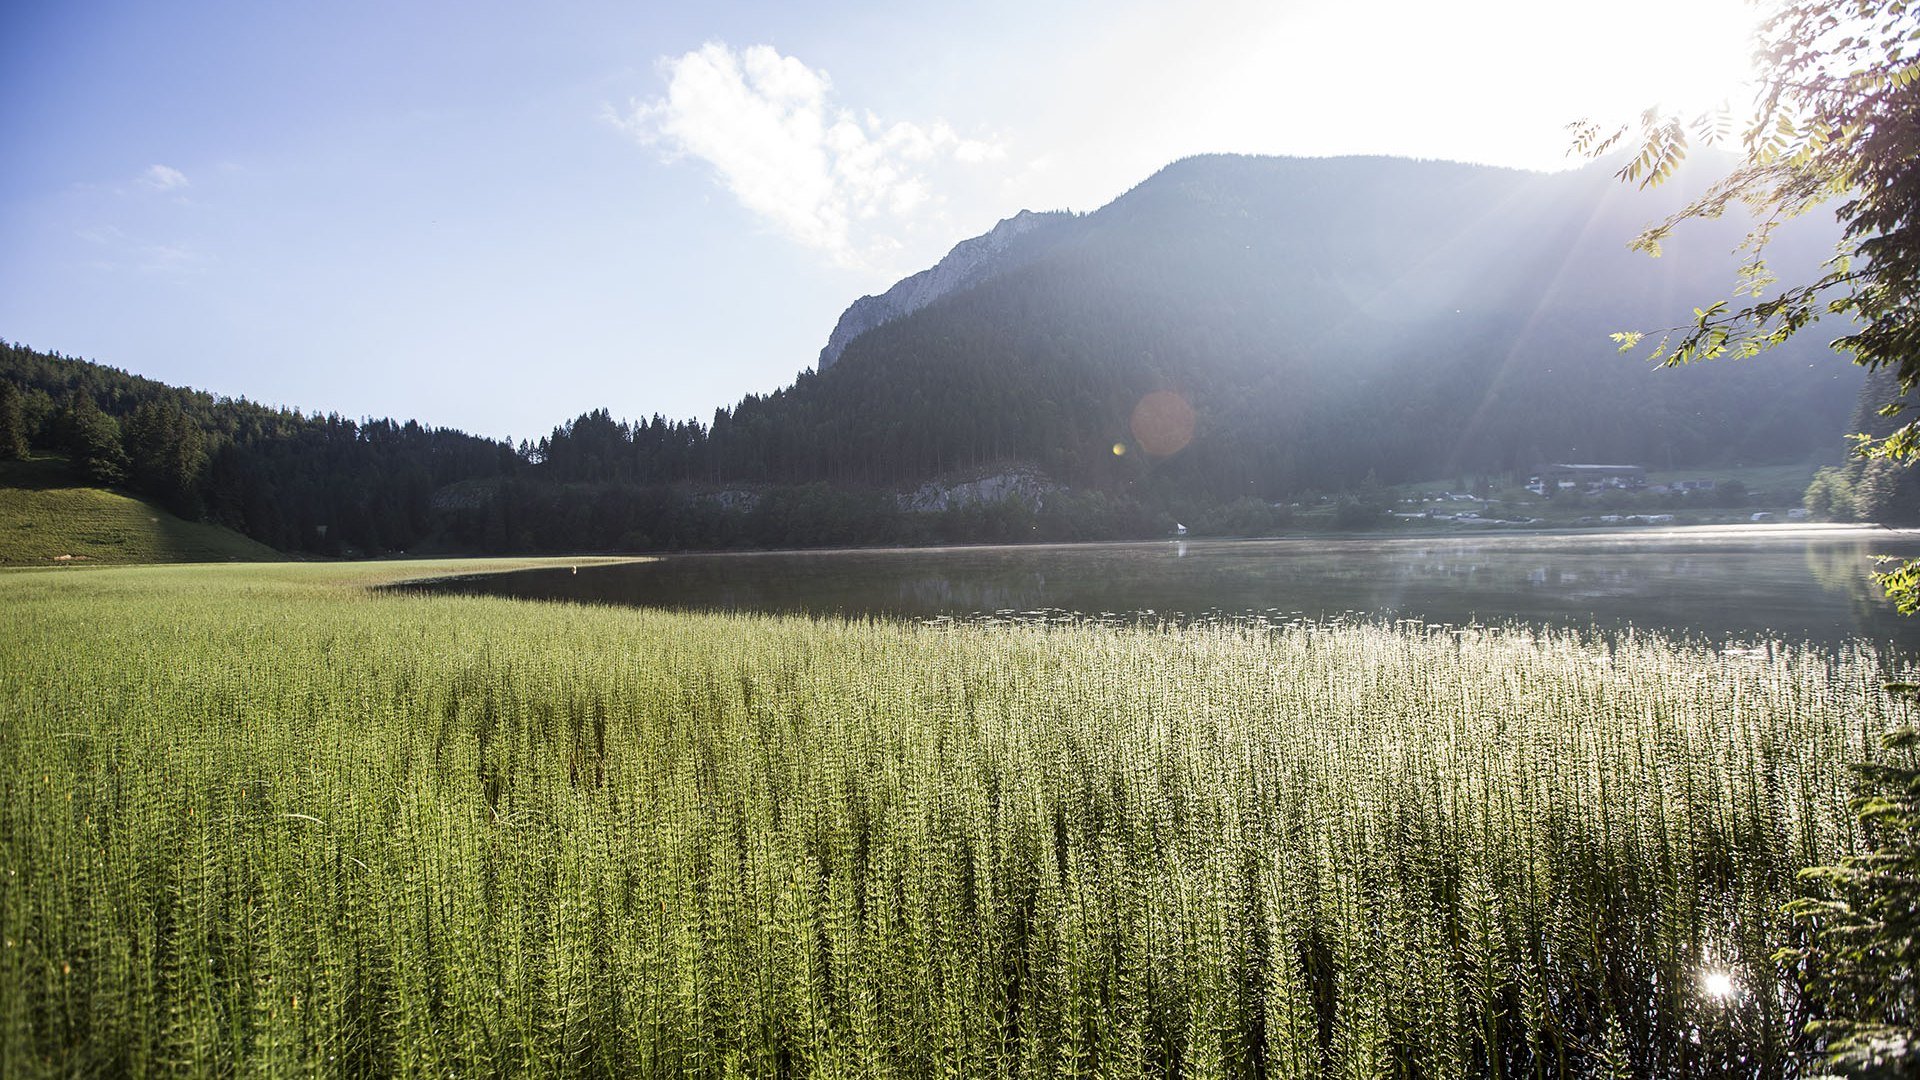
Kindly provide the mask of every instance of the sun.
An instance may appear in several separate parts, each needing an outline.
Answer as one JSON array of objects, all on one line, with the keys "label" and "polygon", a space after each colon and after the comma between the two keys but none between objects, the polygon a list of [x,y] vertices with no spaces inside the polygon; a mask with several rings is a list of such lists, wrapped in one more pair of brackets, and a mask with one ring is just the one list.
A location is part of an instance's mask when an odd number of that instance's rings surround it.
[{"label": "sun", "polygon": [[1727,107],[1736,130],[1754,96],[1754,34],[1760,13],[1741,0],[1616,0],[1606,5],[1543,3],[1538,0],[1467,0],[1439,5],[1426,0],[1383,0],[1360,10],[1333,4],[1270,5],[1271,13],[1247,23],[1221,19],[1218,40],[1182,60],[1187,83],[1206,88],[1205,96],[1148,113],[1177,115],[1182,135],[1166,137],[1183,148],[1314,155],[1381,153],[1547,169],[1569,168],[1567,125],[1584,119],[1607,127],[1633,123],[1648,108],[1690,117]]},{"label": "sun", "polygon": [[[1592,43],[1605,53],[1590,53],[1577,69],[1593,98],[1617,114],[1632,115],[1649,108],[1688,116],[1723,108],[1737,113],[1750,103],[1757,74],[1753,54],[1757,13],[1744,0],[1687,0],[1681,3],[1634,0],[1607,6],[1601,40]],[[1591,33],[1595,27],[1584,23],[1568,30]]]}]

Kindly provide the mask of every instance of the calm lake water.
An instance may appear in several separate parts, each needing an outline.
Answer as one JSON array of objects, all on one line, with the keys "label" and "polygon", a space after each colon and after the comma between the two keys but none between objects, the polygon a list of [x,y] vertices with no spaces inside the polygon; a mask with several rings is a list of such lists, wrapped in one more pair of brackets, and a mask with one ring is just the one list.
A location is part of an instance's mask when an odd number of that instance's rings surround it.
[{"label": "calm lake water", "polygon": [[1383,618],[1456,625],[1516,621],[1615,630],[1629,625],[1725,640],[1775,635],[1830,643],[1863,635],[1920,655],[1920,620],[1897,616],[1871,581],[1876,556],[1920,557],[1920,532],[1832,526],[1723,526],[1610,533],[1491,534],[1395,539],[1317,537],[1292,539],[686,555],[650,562],[449,579],[420,586],[439,591],[682,609],[913,618],[1092,618],[1121,621],[1241,617],[1266,619]]}]

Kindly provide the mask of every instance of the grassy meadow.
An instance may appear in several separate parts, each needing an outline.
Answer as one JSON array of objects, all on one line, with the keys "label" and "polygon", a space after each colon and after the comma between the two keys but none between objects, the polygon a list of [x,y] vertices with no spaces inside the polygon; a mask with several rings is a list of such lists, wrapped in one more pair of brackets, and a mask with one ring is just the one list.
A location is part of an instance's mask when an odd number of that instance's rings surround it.
[{"label": "grassy meadow", "polygon": [[0,572],[0,1075],[1271,1076],[1796,1075],[1804,1005],[1773,953],[1798,933],[1779,910],[1800,888],[1793,873],[1856,849],[1849,772],[1905,714],[1879,691],[1889,662],[1862,645],[1833,652],[1776,643],[1728,655],[1652,636],[1602,643],[1562,633],[1351,626],[1151,629],[941,626],[685,614],[371,592],[365,585],[462,564],[260,565]]},{"label": "grassy meadow", "polygon": [[43,457],[24,461],[0,461],[0,566],[73,562],[119,563],[259,561],[283,558],[272,549],[226,528],[204,523],[186,521],[146,499],[92,487],[76,486],[65,459]]}]

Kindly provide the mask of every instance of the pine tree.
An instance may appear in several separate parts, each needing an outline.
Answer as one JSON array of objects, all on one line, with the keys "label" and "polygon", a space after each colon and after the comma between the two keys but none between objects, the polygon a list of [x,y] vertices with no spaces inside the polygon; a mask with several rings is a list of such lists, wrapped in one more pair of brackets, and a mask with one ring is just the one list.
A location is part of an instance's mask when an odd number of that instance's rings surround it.
[{"label": "pine tree", "polygon": [[75,469],[85,479],[103,487],[118,484],[126,477],[129,463],[122,442],[122,434],[118,422],[100,410],[90,394],[78,390],[69,402],[60,425]]},{"label": "pine tree", "polygon": [[25,457],[29,450],[22,394],[10,381],[0,380],[0,460],[15,460]]}]

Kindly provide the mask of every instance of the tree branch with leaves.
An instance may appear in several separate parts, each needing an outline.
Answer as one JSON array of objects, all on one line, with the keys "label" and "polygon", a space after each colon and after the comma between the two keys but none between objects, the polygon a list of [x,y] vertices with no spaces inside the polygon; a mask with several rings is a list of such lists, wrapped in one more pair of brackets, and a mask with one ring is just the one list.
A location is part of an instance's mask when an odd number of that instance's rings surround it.
[{"label": "tree branch with leaves", "polygon": [[[1633,239],[1632,246],[1655,256],[1676,227],[1689,220],[1714,218],[1739,205],[1753,214],[1733,297],[1695,309],[1690,323],[1664,332],[1627,331],[1613,335],[1623,351],[1646,350],[1654,360],[1670,366],[1755,355],[1830,317],[1845,320],[1848,329],[1831,344],[1868,370],[1892,372],[1898,393],[1879,408],[1882,417],[1911,417],[1913,390],[1920,385],[1920,67],[1920,10],[1905,0],[1779,0],[1768,5],[1755,40],[1761,75],[1750,116],[1737,120],[1728,108],[1687,118],[1650,109],[1633,125],[1574,124],[1574,151],[1594,158],[1629,148],[1618,178],[1645,188],[1668,181],[1693,146],[1738,142],[1741,157],[1735,168],[1687,205]],[[1839,248],[1813,280],[1783,285],[1767,268],[1767,246],[1779,224],[1830,204],[1843,230]],[[1908,418],[1880,437],[1859,436],[1855,453],[1908,468],[1920,467],[1920,419]],[[1920,612],[1920,568],[1911,562],[1879,578],[1904,613]]]}]

